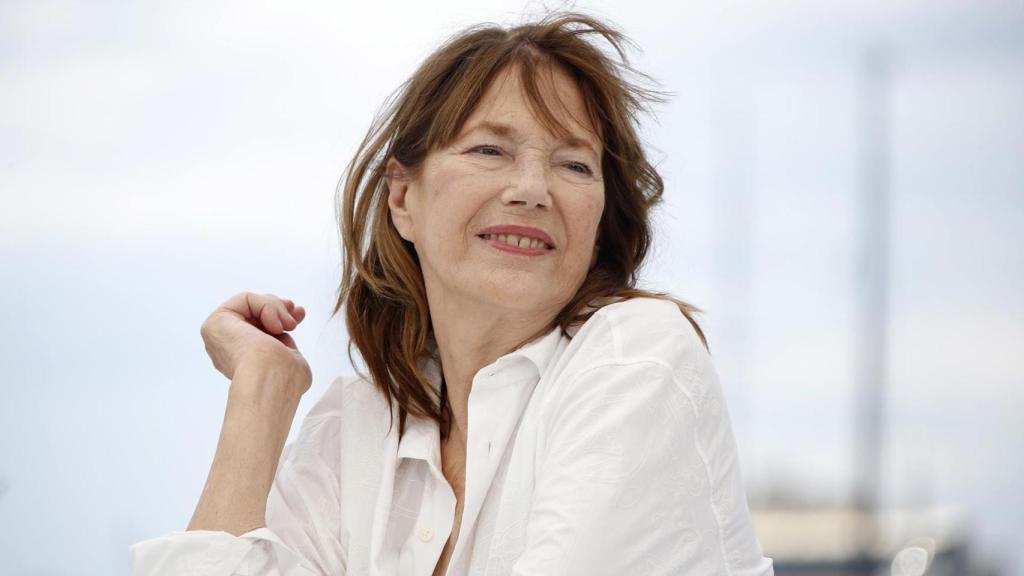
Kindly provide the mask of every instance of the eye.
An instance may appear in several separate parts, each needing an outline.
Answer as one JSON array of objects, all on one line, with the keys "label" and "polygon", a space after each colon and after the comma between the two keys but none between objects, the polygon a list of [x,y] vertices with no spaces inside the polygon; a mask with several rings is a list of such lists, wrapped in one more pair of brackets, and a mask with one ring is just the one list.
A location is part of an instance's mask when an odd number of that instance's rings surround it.
[{"label": "eye", "polygon": [[565,164],[570,170],[586,175],[591,175],[592,171],[590,167],[584,163],[578,162],[570,162]]},{"label": "eye", "polygon": [[476,146],[470,149],[471,152],[477,152],[487,156],[500,156],[502,153],[501,149],[495,145],[486,144],[482,145]]}]

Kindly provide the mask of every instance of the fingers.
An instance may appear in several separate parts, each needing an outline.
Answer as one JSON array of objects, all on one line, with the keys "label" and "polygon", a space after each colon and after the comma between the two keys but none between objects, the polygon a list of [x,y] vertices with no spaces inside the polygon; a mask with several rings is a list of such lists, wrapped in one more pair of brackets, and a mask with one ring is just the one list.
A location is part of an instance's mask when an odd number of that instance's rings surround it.
[{"label": "fingers", "polygon": [[248,321],[258,326],[265,331],[273,335],[278,335],[286,331],[295,329],[305,316],[305,311],[302,306],[297,306],[290,299],[282,299],[272,294],[242,293],[226,303],[225,307],[232,309],[240,314]]},{"label": "fingers", "polygon": [[308,373],[308,365],[302,357],[294,340],[287,332],[295,329],[305,316],[305,310],[288,299],[282,299],[275,295],[241,292],[231,297],[209,315],[199,329],[207,352],[217,370],[231,380],[237,365],[254,352],[272,350],[275,354],[281,350],[280,346],[270,344],[271,348],[267,348],[267,335],[279,341],[284,348],[292,351],[295,357],[291,360],[283,359],[284,364],[298,362]]},{"label": "fingers", "polygon": [[275,303],[275,309],[277,310],[284,330],[293,330],[301,322],[301,318],[297,317],[295,310],[298,308],[293,305],[290,310],[282,300],[277,303]]},{"label": "fingers", "polygon": [[269,303],[261,308],[258,316],[260,323],[265,331],[276,335],[284,331],[284,323],[280,311],[273,305]]},{"label": "fingers", "polygon": [[286,310],[294,320],[296,324],[302,321],[305,316],[305,309],[301,306],[296,306],[292,300],[288,299],[282,299],[281,301],[284,305]]}]

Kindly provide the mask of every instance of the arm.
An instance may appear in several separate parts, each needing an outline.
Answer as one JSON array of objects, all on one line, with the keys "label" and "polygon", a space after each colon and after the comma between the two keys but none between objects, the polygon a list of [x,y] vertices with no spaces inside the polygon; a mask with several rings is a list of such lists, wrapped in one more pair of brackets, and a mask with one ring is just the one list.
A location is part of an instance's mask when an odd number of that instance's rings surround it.
[{"label": "arm", "polygon": [[[306,417],[294,442],[284,449],[279,466],[275,463],[270,472],[274,479],[264,500],[265,509],[258,498],[266,489],[259,479],[264,458],[273,458],[264,445],[253,449],[252,457],[234,464],[239,457],[233,454],[217,459],[233,445],[244,455],[249,444],[244,438],[235,441],[227,430],[232,417],[226,414],[225,425],[207,484],[188,531],[178,532],[135,544],[131,549],[132,574],[136,576],[192,575],[217,576],[251,575],[278,576],[345,575],[346,562],[338,530],[339,510],[328,505],[338,499],[339,470],[337,464],[339,419],[331,408],[336,405],[342,381],[338,379]],[[237,422],[244,422],[245,414],[258,412],[255,406],[236,408],[231,404],[244,395],[229,398],[228,413],[237,410],[244,414]],[[234,472],[248,471],[238,488],[238,498],[233,497],[232,481]],[[269,430],[253,433],[259,427],[246,429],[253,437],[252,445],[259,444],[257,437],[274,438]],[[252,507],[243,506],[247,502],[257,502]],[[244,527],[254,528],[241,534]]]},{"label": "arm", "polygon": [[248,364],[239,367],[231,384],[224,421],[218,445],[207,481],[187,530],[223,531],[237,536],[266,525],[265,512],[269,492],[301,395],[293,392],[302,388],[294,382],[295,376],[272,365]]},{"label": "arm", "polygon": [[[201,333],[214,366],[231,381],[222,430],[208,479],[187,531],[141,542],[131,547],[132,573],[138,576],[159,576],[177,574],[228,576],[239,574],[274,576],[305,576],[341,571],[341,550],[330,549],[329,541],[308,536],[335,530],[339,519],[320,506],[310,507],[307,503],[328,501],[324,491],[337,483],[337,470],[316,457],[325,446],[322,419],[312,426],[307,418],[296,443],[304,448],[292,459],[287,453],[279,471],[278,465],[301,395],[310,387],[310,368],[287,333],[304,318],[304,309],[272,295],[240,293],[216,309],[203,324]],[[273,526],[266,526],[272,512]]]},{"label": "arm", "polygon": [[764,558],[752,528],[737,461],[736,448],[710,363],[702,357],[696,366],[689,364],[673,369],[657,362],[643,361],[595,366],[578,375],[568,386],[563,401],[554,410],[544,461],[537,474],[534,502],[528,518],[524,551],[514,562],[511,573],[518,576],[632,574],[715,574],[772,575],[771,559]]}]

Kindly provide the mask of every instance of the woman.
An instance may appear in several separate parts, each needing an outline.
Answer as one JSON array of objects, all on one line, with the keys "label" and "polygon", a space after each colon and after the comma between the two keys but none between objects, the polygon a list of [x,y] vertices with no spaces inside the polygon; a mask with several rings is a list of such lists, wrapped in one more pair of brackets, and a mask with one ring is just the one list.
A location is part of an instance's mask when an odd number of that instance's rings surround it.
[{"label": "woman", "polygon": [[599,21],[575,14],[554,14],[536,23],[512,28],[476,27],[455,36],[426,60],[371,129],[347,173],[341,209],[346,268],[335,313],[344,308],[352,342],[367,365],[368,375],[336,380],[304,420],[297,440],[281,455],[299,398],[311,383],[310,370],[287,333],[303,320],[303,307],[271,295],[239,294],[217,309],[203,325],[203,337],[215,367],[232,380],[223,429],[208,481],[187,531],[136,544],[132,549],[134,574],[436,574],[594,575],[599,574],[772,574],[771,560],[763,557],[751,525],[729,422],[715,374],[689,305],[632,288],[650,241],[648,211],[660,198],[663,182],[645,157],[636,133],[635,115],[653,95],[624,80],[625,63],[608,58],[588,37],[602,37],[622,56],[623,36]]}]

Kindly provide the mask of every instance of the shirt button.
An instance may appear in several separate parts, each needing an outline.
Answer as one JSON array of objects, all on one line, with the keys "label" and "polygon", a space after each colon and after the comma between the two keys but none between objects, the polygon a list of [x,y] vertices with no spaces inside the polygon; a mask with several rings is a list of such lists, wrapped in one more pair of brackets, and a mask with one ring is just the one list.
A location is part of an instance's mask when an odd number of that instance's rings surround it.
[{"label": "shirt button", "polygon": [[421,527],[418,531],[418,536],[420,540],[424,542],[428,542],[432,540],[434,533],[433,529],[429,527]]}]

